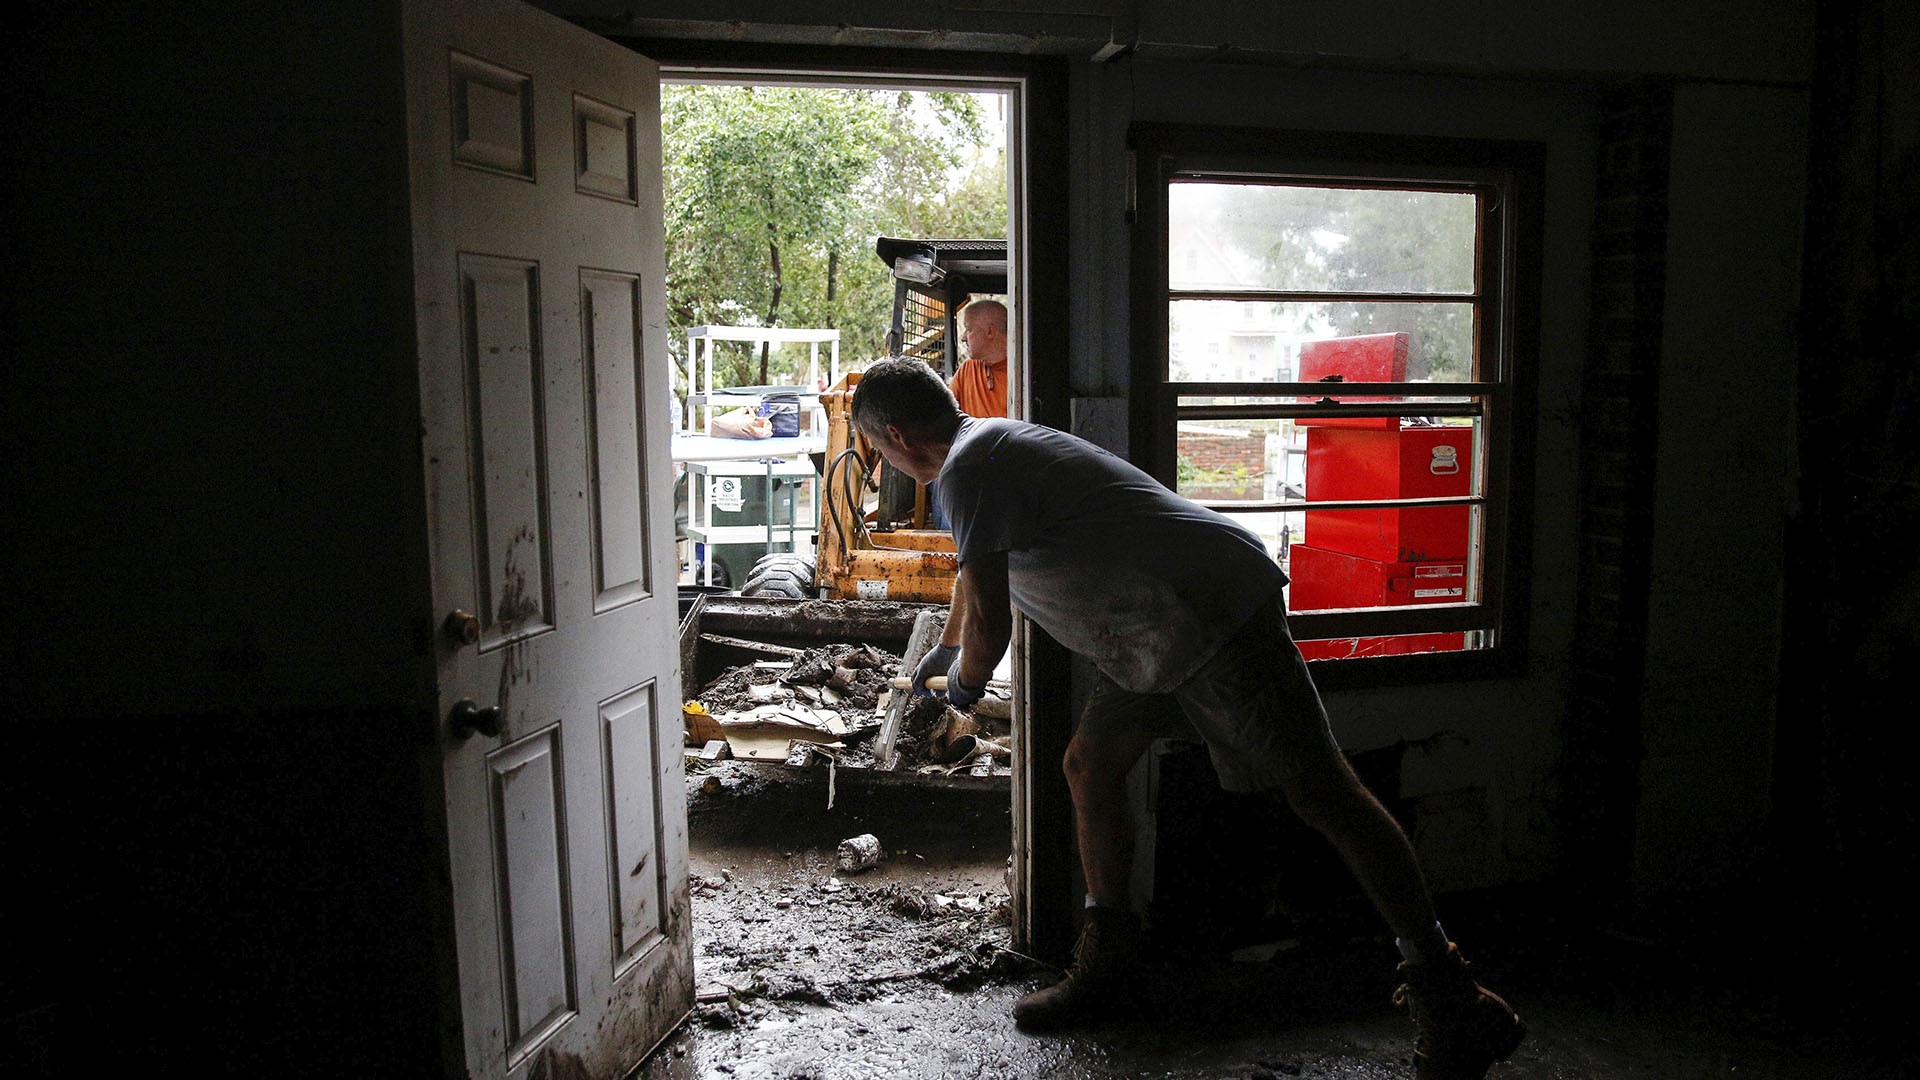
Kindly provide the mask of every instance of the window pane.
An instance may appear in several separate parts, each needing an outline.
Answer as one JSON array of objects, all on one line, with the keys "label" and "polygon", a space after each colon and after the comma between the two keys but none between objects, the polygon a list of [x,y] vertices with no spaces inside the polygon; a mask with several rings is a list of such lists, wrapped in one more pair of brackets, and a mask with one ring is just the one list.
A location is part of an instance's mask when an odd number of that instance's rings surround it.
[{"label": "window pane", "polygon": [[[1289,610],[1297,613],[1469,602],[1479,599],[1469,582],[1475,509],[1459,506],[1306,511],[1288,549]],[[1326,502],[1458,496],[1474,493],[1473,425],[1311,420],[1297,423],[1304,431],[1304,485],[1307,502]],[[1479,646],[1485,635],[1451,632],[1301,642],[1304,656],[1318,659],[1456,650]]]},{"label": "window pane", "polygon": [[1288,562],[1288,553],[1290,546],[1298,541],[1302,527],[1300,514],[1258,511],[1244,513],[1234,512],[1230,515],[1234,521],[1245,526],[1261,538],[1268,551],[1284,569]]},{"label": "window pane", "polygon": [[1347,381],[1474,381],[1474,303],[1436,303],[1271,302],[1180,300],[1169,303],[1169,340],[1170,380],[1177,382],[1261,382],[1312,381],[1332,373],[1342,373]]},{"label": "window pane", "polygon": [[[1341,417],[1312,419],[1252,418],[1181,420],[1176,425],[1176,492],[1188,498],[1210,503],[1256,503],[1281,501],[1340,502],[1464,497],[1485,494],[1476,488],[1475,435],[1479,421]],[[1470,504],[1310,511],[1298,522],[1303,542],[1383,562],[1411,562],[1464,559],[1469,552]]]},{"label": "window pane", "polygon": [[[1327,503],[1464,497],[1476,494],[1473,425],[1407,423],[1396,426],[1394,421],[1342,419],[1298,422],[1304,433],[1303,495],[1308,502]],[[1405,565],[1465,560],[1471,551],[1471,503],[1457,505],[1335,509],[1306,512],[1302,539],[1304,544],[1374,562]],[[1357,606],[1331,603],[1317,606]]]},{"label": "window pane", "polygon": [[1169,184],[1169,279],[1171,289],[1224,290],[1255,289],[1469,293],[1474,291],[1477,197],[1470,193],[1190,182]]},{"label": "window pane", "polygon": [[[1470,585],[1468,537],[1471,511],[1464,507],[1394,510],[1306,512],[1299,536],[1288,546],[1288,611],[1301,615],[1319,611],[1462,603],[1477,599]],[[1297,636],[1303,655],[1310,660],[1441,652],[1486,647],[1491,636],[1481,632],[1444,632],[1311,640],[1310,619]]]},{"label": "window pane", "polygon": [[[1177,473],[1175,491],[1197,501],[1265,502],[1304,498],[1305,432],[1288,419],[1250,419],[1177,423],[1176,436]],[[1278,526],[1275,522],[1270,547],[1277,555]],[[1252,525],[1251,515],[1236,515],[1236,520]]]}]

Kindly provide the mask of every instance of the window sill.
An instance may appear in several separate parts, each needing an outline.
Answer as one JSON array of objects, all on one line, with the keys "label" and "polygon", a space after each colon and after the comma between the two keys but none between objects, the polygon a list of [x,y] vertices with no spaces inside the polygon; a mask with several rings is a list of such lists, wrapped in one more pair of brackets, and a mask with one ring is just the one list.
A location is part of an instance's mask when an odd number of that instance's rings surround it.
[{"label": "window sill", "polygon": [[1470,651],[1308,661],[1308,666],[1317,687],[1324,692],[1520,677],[1527,673],[1527,658],[1519,646]]}]

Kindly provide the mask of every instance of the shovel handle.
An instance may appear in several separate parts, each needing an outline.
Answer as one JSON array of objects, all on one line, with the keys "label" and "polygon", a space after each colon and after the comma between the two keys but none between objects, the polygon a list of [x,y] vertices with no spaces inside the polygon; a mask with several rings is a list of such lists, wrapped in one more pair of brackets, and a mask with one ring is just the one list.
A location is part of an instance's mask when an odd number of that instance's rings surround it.
[{"label": "shovel handle", "polygon": [[[946,676],[933,676],[928,678],[925,684],[927,689],[935,691],[948,689],[948,680]],[[907,690],[912,688],[912,678],[904,676],[898,676],[892,680],[891,685],[894,689]]]}]

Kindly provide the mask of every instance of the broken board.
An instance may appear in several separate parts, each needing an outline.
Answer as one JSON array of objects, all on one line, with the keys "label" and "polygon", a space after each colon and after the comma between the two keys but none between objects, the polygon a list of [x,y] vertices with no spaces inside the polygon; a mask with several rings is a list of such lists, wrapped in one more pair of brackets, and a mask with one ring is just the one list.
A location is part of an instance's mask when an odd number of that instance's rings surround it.
[{"label": "broken board", "polygon": [[747,712],[719,717],[718,725],[735,759],[784,762],[789,755],[791,744],[796,741],[842,749],[841,738],[850,728],[839,714],[830,710],[816,710],[792,703],[759,707]]},{"label": "broken board", "polygon": [[[680,626],[682,671],[690,686],[704,686],[727,670],[743,664],[770,666],[769,657],[784,657],[786,649],[805,649],[834,644],[864,643],[898,655],[918,635],[922,640],[912,662],[935,640],[946,613],[944,607],[883,601],[808,600],[718,595],[701,596],[690,607]],[[874,717],[878,732],[861,723],[842,741],[836,734],[774,728],[749,731],[723,726],[733,756],[760,769],[816,769],[839,749],[855,745],[861,737],[875,739],[873,759],[880,761],[879,740],[889,729],[883,721],[892,703],[883,696]],[[849,766],[843,759],[837,773],[842,782],[857,777],[863,782],[1004,790],[1011,782],[1007,773],[975,776],[966,771],[926,773],[899,767]],[[818,746],[821,753],[792,754],[797,746]],[[894,695],[903,714],[909,695]],[[807,702],[793,701],[786,706],[804,708]],[[926,627],[915,635],[916,622]],[[890,728],[897,737],[898,721]]]}]

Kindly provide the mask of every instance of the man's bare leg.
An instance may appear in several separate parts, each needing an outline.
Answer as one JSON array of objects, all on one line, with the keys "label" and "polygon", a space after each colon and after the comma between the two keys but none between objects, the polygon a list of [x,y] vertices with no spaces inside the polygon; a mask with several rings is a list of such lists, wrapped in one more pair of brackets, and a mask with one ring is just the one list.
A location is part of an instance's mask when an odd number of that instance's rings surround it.
[{"label": "man's bare leg", "polygon": [[1128,906],[1133,844],[1133,826],[1125,778],[1152,741],[1150,736],[1123,734],[1089,738],[1077,733],[1066,750],[1063,764],[1072,797],[1083,871],[1094,906],[1089,908],[1072,964],[1061,982],[1026,995],[1013,1007],[1017,1025],[1030,1032],[1053,1030],[1102,1017],[1127,1006],[1138,989],[1134,974],[1140,952],[1140,925]]},{"label": "man's bare leg", "polygon": [[1417,942],[1432,934],[1438,917],[1412,847],[1398,824],[1353,772],[1349,762],[1336,748],[1319,755],[1277,793],[1304,820],[1330,841],[1396,937]]},{"label": "man's bare leg", "polygon": [[1134,835],[1134,825],[1126,787],[1127,774],[1152,743],[1152,737],[1128,734],[1105,734],[1095,739],[1076,733],[1066,749],[1063,764],[1074,807],[1077,839],[1087,890],[1098,906],[1125,909],[1128,905]]},{"label": "man's bare leg", "polygon": [[1472,978],[1463,959],[1439,927],[1429,891],[1405,833],[1353,773],[1344,756],[1335,749],[1312,760],[1280,793],[1299,815],[1329,839],[1397,937],[1407,961],[1399,967],[1406,982],[1395,992],[1394,1002],[1408,1005],[1421,1030],[1414,1059],[1417,1080],[1481,1080],[1492,1063],[1507,1059],[1525,1035],[1525,1026],[1505,1001]]}]

